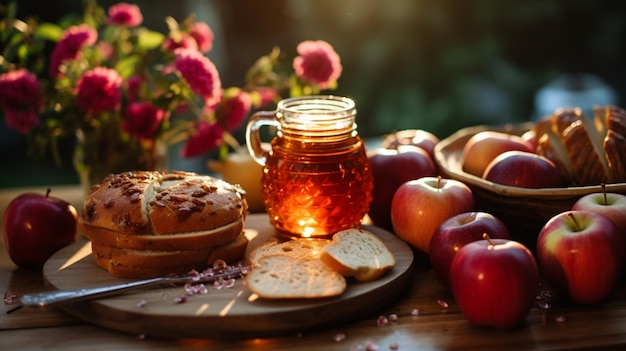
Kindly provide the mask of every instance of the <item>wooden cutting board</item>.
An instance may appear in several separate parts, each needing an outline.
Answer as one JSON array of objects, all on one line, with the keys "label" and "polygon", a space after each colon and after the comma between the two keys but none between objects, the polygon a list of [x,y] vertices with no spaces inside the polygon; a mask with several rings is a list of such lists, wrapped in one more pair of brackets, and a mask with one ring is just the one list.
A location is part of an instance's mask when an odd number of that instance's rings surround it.
[{"label": "wooden cutting board", "polygon": [[[255,299],[239,278],[233,288],[218,290],[209,285],[208,293],[188,296],[185,303],[175,303],[175,299],[186,294],[182,285],[141,291],[97,300],[80,302],[61,306],[63,310],[79,318],[101,326],[129,333],[157,338],[241,338],[271,336],[311,331],[341,324],[371,315],[408,291],[414,257],[411,248],[404,242],[385,230],[371,226],[364,226],[384,240],[395,255],[397,263],[394,268],[378,280],[370,282],[359,282],[349,279],[347,290],[340,296],[322,299],[276,300]],[[129,280],[114,277],[96,265],[91,254],[90,242],[85,239],[80,241],[58,252],[50,258],[43,268],[44,284],[53,289],[74,289],[123,283]],[[277,235],[265,214],[252,214],[246,219],[245,232],[250,240],[248,251]],[[148,302],[142,307],[137,307],[142,299]]]}]

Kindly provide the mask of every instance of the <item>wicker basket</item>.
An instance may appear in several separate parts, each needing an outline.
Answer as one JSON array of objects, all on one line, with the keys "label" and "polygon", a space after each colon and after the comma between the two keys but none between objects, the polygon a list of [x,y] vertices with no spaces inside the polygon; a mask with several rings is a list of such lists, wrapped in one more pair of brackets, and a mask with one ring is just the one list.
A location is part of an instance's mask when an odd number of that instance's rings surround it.
[{"label": "wicker basket", "polygon": [[[468,139],[475,134],[482,131],[489,130],[504,132],[511,134],[521,135],[532,127],[531,123],[524,124],[508,125],[499,127],[487,126],[475,126],[462,129],[440,142],[435,149],[435,159],[443,175],[463,182],[471,188],[474,194],[477,209],[483,211],[491,213],[501,219],[508,227],[515,239],[534,249],[539,232],[547,220],[558,213],[569,210],[576,200],[586,194],[602,191],[601,185],[576,187],[532,189],[500,185],[462,171],[462,151]],[[614,192],[626,194],[626,183],[606,184],[607,192]]]}]

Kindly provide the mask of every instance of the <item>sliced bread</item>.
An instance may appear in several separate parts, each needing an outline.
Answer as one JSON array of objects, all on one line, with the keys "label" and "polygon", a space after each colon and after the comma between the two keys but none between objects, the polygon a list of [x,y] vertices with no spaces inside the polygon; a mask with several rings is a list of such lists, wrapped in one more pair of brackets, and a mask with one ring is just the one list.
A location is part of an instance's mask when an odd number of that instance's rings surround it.
[{"label": "sliced bread", "polygon": [[253,249],[248,256],[249,263],[253,266],[258,266],[260,265],[259,261],[264,257],[276,254],[283,254],[298,259],[318,259],[322,248],[330,242],[330,240],[324,239],[303,239],[294,239],[283,242],[269,241]]},{"label": "sliced bread", "polygon": [[220,227],[204,231],[167,235],[155,235],[151,234],[141,235],[134,235],[121,233],[105,228],[92,226],[83,222],[79,222],[77,226],[79,232],[93,241],[105,246],[123,249],[142,250],[194,250],[212,248],[218,245],[224,244],[232,241],[240,235],[244,226],[244,217],[238,220]]},{"label": "sliced bread", "polygon": [[141,250],[123,249],[105,246],[92,241],[92,249],[97,266],[109,271],[112,275],[123,278],[148,278],[187,273],[193,269],[202,270],[212,265],[216,260],[220,259],[230,264],[242,259],[248,244],[248,238],[242,233],[232,241],[214,247],[194,250]]},{"label": "sliced bread", "polygon": [[329,268],[318,259],[299,259],[282,254],[275,254],[263,257],[259,261],[259,265],[253,268],[246,276],[244,282],[249,290],[262,298],[271,299],[302,299],[330,297],[342,294],[348,286],[343,276]]},{"label": "sliced bread", "polygon": [[395,266],[396,260],[393,254],[382,240],[372,232],[362,229],[347,229],[334,234],[332,241],[327,245],[323,247],[320,257],[321,261],[333,270],[346,277],[353,277],[360,281],[369,281],[377,279]]}]

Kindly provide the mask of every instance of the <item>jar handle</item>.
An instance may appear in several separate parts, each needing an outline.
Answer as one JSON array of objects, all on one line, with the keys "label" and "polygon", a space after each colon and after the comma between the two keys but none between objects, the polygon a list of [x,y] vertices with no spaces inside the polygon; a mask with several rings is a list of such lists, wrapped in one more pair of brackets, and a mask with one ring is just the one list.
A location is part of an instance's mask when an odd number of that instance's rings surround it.
[{"label": "jar handle", "polygon": [[276,118],[276,111],[260,111],[253,114],[249,119],[246,130],[246,146],[251,157],[260,165],[265,166],[267,154],[271,150],[267,147],[267,143],[262,142],[260,134],[260,130],[262,126],[273,126],[278,127],[280,124]]}]

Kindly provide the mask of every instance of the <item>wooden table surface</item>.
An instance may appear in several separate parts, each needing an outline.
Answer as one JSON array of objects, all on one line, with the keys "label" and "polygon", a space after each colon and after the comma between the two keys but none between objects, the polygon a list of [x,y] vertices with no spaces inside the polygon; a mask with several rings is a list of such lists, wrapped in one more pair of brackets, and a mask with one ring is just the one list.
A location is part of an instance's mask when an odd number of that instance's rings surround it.
[{"label": "wooden table surface", "polygon": [[[115,331],[86,323],[55,308],[44,310],[17,307],[19,303],[9,304],[3,303],[0,319],[0,350],[44,349],[49,350],[140,350],[144,349],[221,350],[397,350],[478,349],[482,350],[577,349],[624,349],[626,345],[626,282],[622,282],[611,299],[602,305],[593,307],[553,306],[546,310],[535,306],[522,327],[508,331],[470,326],[449,294],[436,280],[423,257],[416,255],[413,282],[397,301],[380,301],[380,308],[370,316],[355,322],[313,332],[303,331],[299,334],[272,338],[235,340],[201,339],[157,340]],[[10,260],[3,242],[0,248],[0,287],[3,294],[9,291],[18,296],[44,290],[41,272],[19,269]],[[82,194],[78,187],[70,186],[53,187],[52,195],[66,199],[80,208]],[[22,192],[35,190],[43,193],[42,189],[0,189],[0,209],[2,213],[10,200]],[[394,317],[398,318],[382,326],[377,323],[379,316]]]}]

